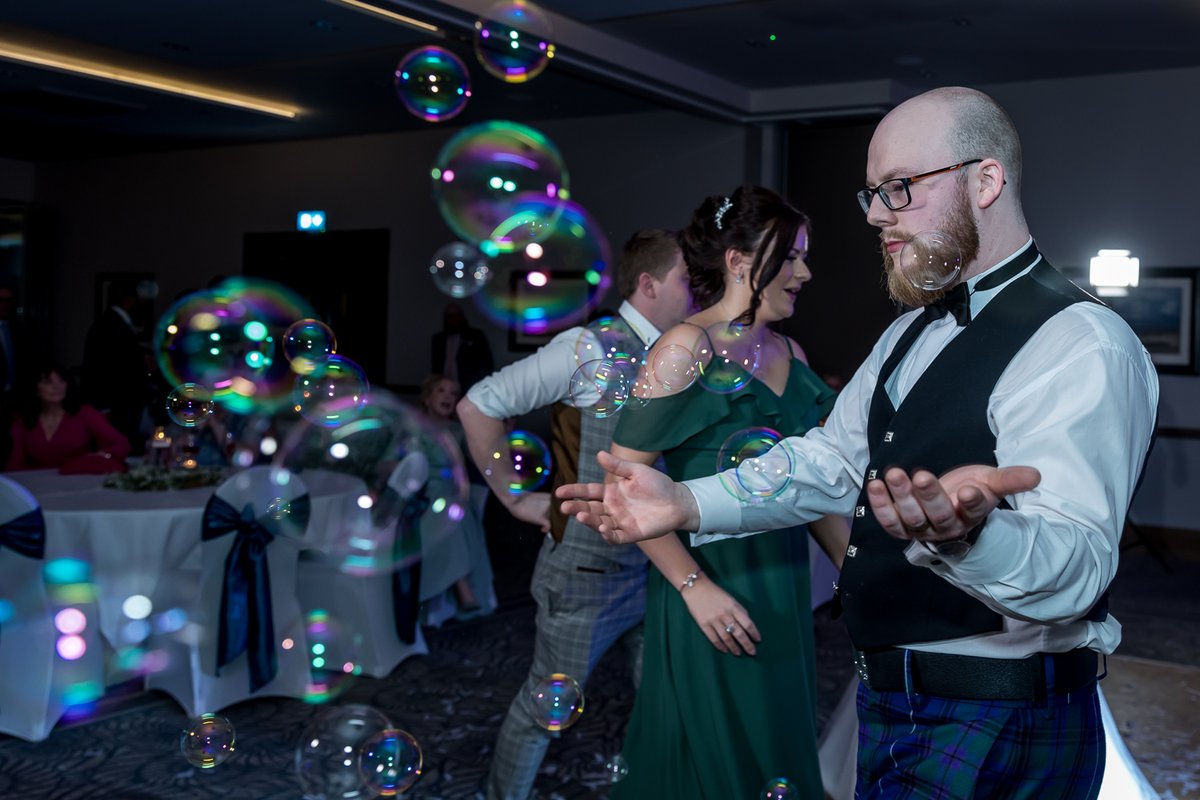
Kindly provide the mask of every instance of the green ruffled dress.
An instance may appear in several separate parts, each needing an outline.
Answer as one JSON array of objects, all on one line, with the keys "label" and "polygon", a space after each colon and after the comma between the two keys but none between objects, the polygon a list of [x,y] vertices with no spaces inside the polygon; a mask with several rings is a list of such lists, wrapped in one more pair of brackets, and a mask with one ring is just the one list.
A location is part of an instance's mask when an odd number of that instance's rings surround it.
[{"label": "green ruffled dress", "polygon": [[[706,574],[744,606],[762,635],[755,657],[723,654],[714,649],[688,611],[677,586],[669,585],[658,571],[651,568],[648,581],[643,676],[622,750],[629,774],[613,786],[613,800],[754,800],[771,778],[786,777],[804,798],[823,798],[817,754],[814,651],[807,530],[804,526],[691,547],[687,534],[677,534]],[[663,453],[667,473],[677,481],[715,474],[719,450],[730,436],[751,427],[769,427],[785,436],[803,434],[827,415],[836,396],[806,364],[794,358],[782,398],[755,379],[733,394],[715,394],[697,384],[676,395],[654,400],[643,408],[622,410],[613,442],[629,448]]]}]

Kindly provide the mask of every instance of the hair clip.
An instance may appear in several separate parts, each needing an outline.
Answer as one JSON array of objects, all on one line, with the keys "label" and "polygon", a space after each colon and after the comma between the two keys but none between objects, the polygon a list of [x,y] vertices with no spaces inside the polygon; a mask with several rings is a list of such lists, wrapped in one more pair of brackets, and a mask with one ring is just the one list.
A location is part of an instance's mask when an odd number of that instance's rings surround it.
[{"label": "hair clip", "polygon": [[730,210],[732,203],[729,197],[724,197],[721,204],[714,215],[714,223],[718,231],[723,229],[722,221],[725,214]]}]

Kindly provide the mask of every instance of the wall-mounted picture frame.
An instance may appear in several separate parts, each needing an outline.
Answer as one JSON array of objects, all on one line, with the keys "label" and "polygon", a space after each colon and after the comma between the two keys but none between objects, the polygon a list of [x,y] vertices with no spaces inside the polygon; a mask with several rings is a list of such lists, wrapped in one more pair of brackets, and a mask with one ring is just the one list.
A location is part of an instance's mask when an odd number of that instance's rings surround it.
[{"label": "wall-mounted picture frame", "polygon": [[[1163,373],[1197,374],[1198,370],[1197,352],[1200,347],[1200,330],[1197,326],[1197,311],[1200,298],[1200,268],[1153,268],[1142,270],[1138,286],[1129,288],[1125,295],[1100,297],[1125,319],[1145,346],[1158,370]],[[1087,285],[1085,276],[1081,285],[1095,294],[1097,289]]]},{"label": "wall-mounted picture frame", "polygon": [[[586,272],[571,270],[553,270],[545,272],[530,270],[513,270],[509,275],[508,309],[509,313],[508,348],[511,352],[531,352],[548,343],[556,334],[569,327],[584,323],[595,308],[598,293],[597,287],[587,280]],[[535,272],[545,277],[546,283],[539,285],[529,280]]]}]

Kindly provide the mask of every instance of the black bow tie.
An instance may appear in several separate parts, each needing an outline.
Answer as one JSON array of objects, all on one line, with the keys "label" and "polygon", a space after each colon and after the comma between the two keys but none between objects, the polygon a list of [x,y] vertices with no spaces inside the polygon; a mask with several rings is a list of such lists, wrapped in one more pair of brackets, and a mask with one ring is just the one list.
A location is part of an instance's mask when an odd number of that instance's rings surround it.
[{"label": "black bow tie", "polygon": [[971,320],[969,293],[965,282],[959,282],[937,301],[925,306],[924,313],[927,317],[927,323],[940,319],[948,314],[953,314],[958,326],[966,326]]}]

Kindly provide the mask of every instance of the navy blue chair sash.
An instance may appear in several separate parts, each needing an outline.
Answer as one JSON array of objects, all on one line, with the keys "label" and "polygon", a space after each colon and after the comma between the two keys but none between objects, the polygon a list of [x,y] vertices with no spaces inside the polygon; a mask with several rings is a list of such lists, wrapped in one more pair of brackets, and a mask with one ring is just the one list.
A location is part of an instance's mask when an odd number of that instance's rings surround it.
[{"label": "navy blue chair sash", "polygon": [[[232,533],[236,534],[225,562],[220,608],[217,644],[217,670],[247,652],[251,693],[259,690],[274,678],[278,670],[272,608],[267,547],[279,532],[272,518],[256,519],[252,504],[246,504],[240,513],[231,505],[214,494],[207,504],[203,517],[202,538],[207,541]],[[290,500],[288,516],[292,524],[306,529],[311,506],[308,494]]]},{"label": "navy blue chair sash", "polygon": [[45,550],[45,524],[42,511],[39,507],[0,525],[0,547],[6,547],[23,556],[38,560],[43,559]]},{"label": "navy blue chair sash", "polygon": [[45,546],[45,524],[42,509],[39,507],[0,525],[0,547],[6,547],[24,556],[40,560],[44,558]]}]

